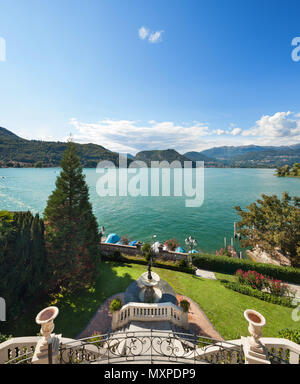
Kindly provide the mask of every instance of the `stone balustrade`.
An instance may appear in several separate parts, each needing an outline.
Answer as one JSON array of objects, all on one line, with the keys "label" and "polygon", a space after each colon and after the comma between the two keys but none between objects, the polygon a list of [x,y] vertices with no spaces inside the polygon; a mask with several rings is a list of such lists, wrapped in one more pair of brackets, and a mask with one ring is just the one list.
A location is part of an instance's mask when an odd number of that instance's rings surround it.
[{"label": "stone balustrade", "polygon": [[277,356],[281,358],[281,360],[285,360],[292,364],[300,364],[300,345],[293,342],[289,340],[281,338],[261,338],[260,340],[267,350],[271,359],[273,355]]},{"label": "stone balustrade", "polygon": [[[188,360],[205,361],[212,364],[241,364],[245,363],[242,351],[243,347],[242,338],[237,340],[223,341],[197,348],[193,351],[187,353],[185,357],[188,363]],[[110,339],[106,339],[101,348],[91,344],[89,339],[77,340],[66,338],[61,338],[60,340],[63,347],[58,358],[58,362],[62,364],[71,363],[76,363],[77,361],[94,361],[104,356],[108,356],[107,348],[112,346],[114,341],[117,342],[118,334],[112,334]],[[281,363],[300,364],[300,345],[285,339],[279,338],[263,338],[259,339],[268,352],[270,360],[274,362]],[[18,357],[24,359],[24,354],[33,353],[38,341],[41,337],[25,337],[13,338],[0,344],[0,364],[4,364],[9,360],[15,359],[16,363]],[[162,332],[160,332],[158,337],[162,337]],[[124,339],[127,334],[122,334]],[[131,339],[133,334],[131,331],[130,337]],[[164,312],[164,316],[169,317]],[[156,337],[154,332],[152,337]],[[186,340],[182,340],[183,345]],[[280,360],[275,360],[280,357]]]},{"label": "stone balustrade", "polygon": [[37,337],[25,337],[13,338],[6,341],[0,344],[0,364],[2,364],[10,360],[31,352],[34,352],[37,343],[40,338],[41,337],[35,336]]},{"label": "stone balustrade", "polygon": [[210,345],[207,345],[203,347],[199,347],[196,351],[195,355],[197,360],[206,361],[211,364],[239,364],[244,363],[243,358],[242,348],[242,344],[241,339],[236,340],[231,340],[227,342],[226,341]]},{"label": "stone balustrade", "polygon": [[170,302],[166,303],[149,304],[145,303],[129,303],[123,306],[120,310],[113,313],[112,320],[112,330],[114,331],[125,326],[130,322],[135,321],[147,322],[152,321],[168,321],[175,325],[183,328],[188,329],[188,315],[179,307],[175,305]]},{"label": "stone balustrade", "polygon": [[[188,329],[188,314],[172,302],[151,304],[130,302],[117,311],[113,313],[112,324],[113,333],[76,340],[61,337],[61,335],[50,334],[54,328],[53,320],[58,313],[57,307],[49,307],[40,312],[37,317],[37,322],[42,324],[41,336],[12,338],[0,344],[0,364],[9,363],[55,364],[84,363],[96,363],[123,362],[126,357],[144,359],[149,357],[152,363],[154,354],[160,361],[171,356],[179,362],[178,358],[186,362],[195,363],[230,364],[300,364],[300,345],[286,339],[261,337],[261,330],[266,323],[265,318],[259,313],[251,309],[245,310],[244,315],[249,324],[248,330],[251,336],[229,341],[222,341],[200,336],[169,331],[153,331],[152,329],[138,332],[114,331],[122,329],[130,322],[136,321],[141,322],[167,321],[179,327]],[[40,345],[43,345],[42,358],[38,355]]]},{"label": "stone balustrade", "polygon": [[[198,348],[196,353],[197,359],[205,360],[210,363],[214,364],[219,363],[228,363],[232,364],[241,363],[236,347],[243,347],[242,339],[238,339],[223,342],[219,344],[215,344],[211,346],[202,347]],[[300,345],[286,339],[280,338],[271,338],[261,337],[260,341],[267,351],[269,355],[269,359],[275,361],[278,357],[280,360],[278,363],[300,364]]]}]

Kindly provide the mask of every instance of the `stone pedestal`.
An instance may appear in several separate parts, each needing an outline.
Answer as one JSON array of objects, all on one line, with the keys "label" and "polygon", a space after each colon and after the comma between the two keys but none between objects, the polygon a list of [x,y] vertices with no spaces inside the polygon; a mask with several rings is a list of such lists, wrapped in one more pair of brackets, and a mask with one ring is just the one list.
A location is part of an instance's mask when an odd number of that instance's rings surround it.
[{"label": "stone pedestal", "polygon": [[144,302],[146,303],[150,303],[154,302],[154,294],[155,296],[154,288],[151,286],[147,286],[146,288],[145,286],[144,297]]},{"label": "stone pedestal", "polygon": [[256,346],[253,345],[252,338],[250,337],[241,337],[244,352],[245,358],[245,364],[271,364],[268,358],[268,355],[266,350],[263,345],[259,342]]},{"label": "stone pedestal", "polygon": [[268,359],[268,352],[262,344],[260,340],[262,333],[262,328],[265,326],[266,322],[265,318],[258,312],[254,310],[248,309],[244,312],[244,318],[248,321],[249,325],[248,330],[251,336],[241,338],[245,356],[245,364],[270,364],[270,361]]},{"label": "stone pedestal", "polygon": [[[53,306],[42,309],[36,317],[36,323],[41,326],[41,334],[42,336],[37,343],[32,361],[33,364],[50,364],[48,363],[56,364],[57,362],[58,353],[60,340],[61,335],[56,336],[52,333],[54,329],[54,320],[57,316],[59,312],[58,307]],[[48,350],[50,346],[50,351]],[[49,352],[51,353],[49,357]]]},{"label": "stone pedestal", "polygon": [[38,342],[36,346],[34,354],[32,360],[32,364],[49,364],[49,357],[48,348],[51,343],[52,355],[52,364],[57,364],[58,362],[58,355],[59,349],[60,339],[62,335],[58,335],[52,334],[46,344],[43,336]]}]

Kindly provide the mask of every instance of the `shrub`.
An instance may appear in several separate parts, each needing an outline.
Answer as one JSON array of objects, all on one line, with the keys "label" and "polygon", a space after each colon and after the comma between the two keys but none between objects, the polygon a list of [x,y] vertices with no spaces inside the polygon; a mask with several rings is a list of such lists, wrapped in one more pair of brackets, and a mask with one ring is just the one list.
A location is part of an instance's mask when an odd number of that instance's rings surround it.
[{"label": "shrub", "polygon": [[194,266],[200,268],[216,272],[234,274],[240,268],[246,270],[254,270],[265,275],[288,282],[293,283],[300,284],[300,268],[290,267],[277,266],[268,264],[260,263],[255,263],[249,260],[237,259],[233,258],[229,258],[225,256],[218,256],[207,254],[195,254],[192,256],[193,264]]},{"label": "shrub", "polygon": [[172,238],[168,240],[163,244],[168,248],[169,251],[175,251],[176,249],[180,244],[175,238]]},{"label": "shrub", "polygon": [[240,269],[236,273],[237,278],[239,284],[245,284],[251,286],[251,288],[256,289],[261,291],[266,289],[270,293],[277,296],[285,296],[293,293],[291,289],[285,284],[283,284],[281,280],[278,280],[264,276],[255,271],[249,271],[245,272]]},{"label": "shrub", "polygon": [[[177,271],[178,271],[190,274],[194,274],[196,270],[192,267],[179,267],[179,265],[174,263],[170,264],[170,262],[166,262],[161,260],[154,260],[153,262],[153,266],[155,267]],[[113,260],[111,256],[102,256],[102,259],[105,260],[110,261],[115,261],[121,263],[129,263],[143,265],[147,265],[148,263],[147,261],[141,258],[138,258],[134,256],[130,256],[122,254],[122,256],[120,260]]]},{"label": "shrub", "polygon": [[287,339],[294,342],[298,344],[300,344],[300,329],[290,329],[286,328],[279,331],[279,336],[283,338]]},{"label": "shrub", "polygon": [[118,298],[114,299],[113,299],[110,304],[110,311],[112,312],[119,311],[122,307],[122,303],[120,299]]},{"label": "shrub", "polygon": [[9,340],[10,339],[14,337],[11,335],[7,335],[0,333],[0,344],[6,341],[7,340]]},{"label": "shrub", "polygon": [[92,336],[94,337],[88,339],[89,343],[91,343],[97,346],[97,347],[101,347],[103,346],[103,342],[102,339],[103,339],[100,333],[96,331],[95,330]]},{"label": "shrub", "polygon": [[182,300],[180,303],[180,307],[182,308],[184,313],[187,313],[188,312],[190,307],[190,303],[186,300]]},{"label": "shrub", "polygon": [[272,278],[268,281],[268,287],[267,287],[272,294],[279,296],[284,296],[290,293],[290,291],[289,287],[285,284],[283,284],[281,280],[276,280]]},{"label": "shrub", "polygon": [[250,271],[244,272],[244,271],[240,269],[236,272],[235,276],[236,275],[240,284],[246,284],[250,286],[255,289],[262,290],[268,287],[268,285],[267,278],[265,277],[261,274],[255,271]]},{"label": "shrub", "polygon": [[292,298],[276,296],[272,294],[265,292],[260,291],[256,289],[251,288],[251,286],[234,282],[224,282],[223,284],[226,288],[231,289],[239,293],[249,296],[257,298],[264,301],[292,308],[294,308],[294,305],[292,303],[293,299]]},{"label": "shrub", "polygon": [[178,265],[180,268],[184,268],[188,267],[187,261],[184,259],[180,259],[178,263]]},{"label": "shrub", "polygon": [[233,257],[237,258],[237,254],[235,250],[230,246],[225,247],[227,248],[221,248],[220,250],[216,250],[216,256],[220,256]]}]

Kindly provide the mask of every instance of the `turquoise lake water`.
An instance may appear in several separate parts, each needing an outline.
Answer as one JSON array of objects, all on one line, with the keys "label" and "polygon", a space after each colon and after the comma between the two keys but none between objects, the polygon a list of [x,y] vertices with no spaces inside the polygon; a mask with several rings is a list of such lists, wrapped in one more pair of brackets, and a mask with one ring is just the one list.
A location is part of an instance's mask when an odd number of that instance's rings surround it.
[{"label": "turquoise lake water", "polygon": [[[159,241],[162,242],[174,236],[184,247],[184,239],[190,234],[198,240],[198,246],[202,251],[215,253],[215,250],[223,246],[225,236],[229,244],[233,233],[233,223],[239,219],[233,206],[239,205],[244,208],[259,197],[262,193],[279,195],[286,191],[293,195],[300,196],[300,180],[295,178],[278,178],[274,176],[274,170],[266,169],[214,169],[210,168],[204,170],[204,202],[202,206],[195,208],[189,208],[185,206],[185,197],[147,197],[143,196],[133,197],[99,197],[96,191],[96,183],[100,176],[95,169],[85,169],[86,179],[90,189],[90,197],[94,212],[100,225],[105,227],[106,233],[116,233],[121,236],[126,235],[133,240],[152,241],[152,235],[156,234]],[[0,179],[0,208],[15,211],[29,210],[34,213],[38,212],[42,214],[49,195],[55,186],[55,180],[59,173],[59,169],[49,168],[51,169],[0,169],[0,175],[5,177]]]}]

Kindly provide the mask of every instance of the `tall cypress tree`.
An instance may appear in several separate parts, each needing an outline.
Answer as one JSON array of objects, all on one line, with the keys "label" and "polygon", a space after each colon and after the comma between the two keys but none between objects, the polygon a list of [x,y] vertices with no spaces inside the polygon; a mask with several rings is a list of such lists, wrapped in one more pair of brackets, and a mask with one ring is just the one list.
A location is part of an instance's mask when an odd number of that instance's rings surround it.
[{"label": "tall cypress tree", "polygon": [[91,282],[94,274],[96,265],[99,260],[99,237],[97,221],[92,211],[92,207],[89,201],[89,192],[76,150],[74,143],[69,142],[61,162],[61,166],[62,170],[56,181],[56,188],[50,196],[44,214],[46,244],[48,257],[48,261],[52,269],[52,273],[51,282],[53,287],[63,287],[71,291],[86,285]]},{"label": "tall cypress tree", "polygon": [[44,238],[44,225],[38,214],[34,216],[29,212],[5,212],[0,212],[0,294],[6,301],[8,312],[8,320],[18,317],[21,313],[32,305],[48,288],[47,283],[49,279]]}]

